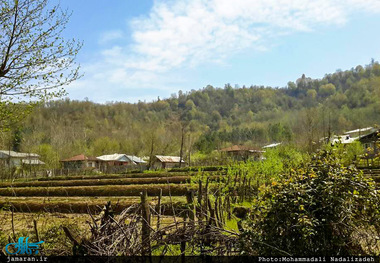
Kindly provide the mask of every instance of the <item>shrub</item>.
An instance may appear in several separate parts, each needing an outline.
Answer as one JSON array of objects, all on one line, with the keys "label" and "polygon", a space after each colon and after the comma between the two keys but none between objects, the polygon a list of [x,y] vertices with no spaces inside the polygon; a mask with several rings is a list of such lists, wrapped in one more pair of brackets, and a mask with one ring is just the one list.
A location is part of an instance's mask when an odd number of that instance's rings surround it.
[{"label": "shrub", "polygon": [[380,232],[380,195],[376,190],[373,180],[365,177],[354,168],[343,167],[335,156],[326,151],[314,157],[315,158],[307,168],[297,170],[292,177],[275,183],[262,192],[245,225],[245,231],[241,238],[243,251],[248,254],[273,255],[300,255],[304,256],[321,255],[354,255],[373,254],[372,247],[364,241],[375,242]]}]

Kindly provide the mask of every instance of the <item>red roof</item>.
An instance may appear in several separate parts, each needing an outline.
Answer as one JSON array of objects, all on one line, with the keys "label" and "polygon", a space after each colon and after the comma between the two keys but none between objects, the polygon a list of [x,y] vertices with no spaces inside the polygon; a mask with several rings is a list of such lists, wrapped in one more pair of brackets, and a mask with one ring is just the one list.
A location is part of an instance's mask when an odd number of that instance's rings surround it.
[{"label": "red roof", "polygon": [[244,151],[250,151],[252,152],[261,151],[257,148],[250,147],[239,145],[233,145],[233,146],[221,149],[221,151],[227,152]]},{"label": "red roof", "polygon": [[77,155],[67,159],[61,160],[61,162],[65,162],[78,161],[94,161],[99,160],[95,157],[88,157],[83,154],[79,154],[81,155]]}]

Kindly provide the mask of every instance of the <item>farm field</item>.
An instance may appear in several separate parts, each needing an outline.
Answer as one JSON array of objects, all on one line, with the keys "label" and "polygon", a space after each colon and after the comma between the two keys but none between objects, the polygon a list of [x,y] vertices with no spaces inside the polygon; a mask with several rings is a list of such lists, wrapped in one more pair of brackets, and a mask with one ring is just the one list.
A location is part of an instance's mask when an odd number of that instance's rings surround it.
[{"label": "farm field", "polygon": [[[40,239],[45,241],[44,253],[52,255],[71,255],[73,244],[67,237],[64,228],[70,229],[71,234],[75,237],[86,238],[91,237],[94,221],[100,223],[106,204],[110,201],[112,210],[107,211],[118,215],[130,208],[130,218],[136,218],[134,212],[141,208],[141,192],[146,191],[148,195],[147,202],[151,215],[151,226],[154,230],[159,222],[161,228],[182,222],[189,211],[187,195],[190,190],[199,190],[196,181],[207,178],[208,189],[213,193],[213,187],[219,182],[225,182],[228,177],[231,185],[238,186],[244,181],[236,179],[240,172],[226,177],[226,170],[202,172],[196,172],[188,170],[171,172],[158,172],[117,175],[109,175],[67,176],[52,178],[34,178],[34,180],[16,180],[12,182],[6,181],[0,182],[0,245],[4,246],[12,236],[28,236],[35,240],[38,233]],[[237,232],[239,218],[233,213],[232,217],[223,223],[225,229]],[[380,169],[362,169],[363,175],[374,178],[378,183],[380,178]],[[211,199],[213,203],[207,205],[212,209],[222,204],[216,202],[216,199]],[[251,206],[246,202],[238,202],[236,207]],[[216,219],[223,217],[216,214]],[[249,185],[246,181],[242,187]],[[158,197],[162,191],[162,198]]]},{"label": "farm field", "polygon": [[[153,206],[157,205],[159,195],[161,190],[163,196],[161,202],[162,207],[166,207],[172,204],[175,208],[179,208],[185,201],[185,193],[194,186],[190,185],[191,177],[197,173],[186,171],[182,172],[160,172],[144,173],[120,175],[80,176],[49,178],[37,178],[32,181],[23,181],[19,180],[12,182],[0,182],[0,208],[7,209],[13,208],[15,212],[30,212],[34,213],[41,212],[82,213],[93,212],[99,212],[102,207],[110,200],[116,213],[134,204],[139,203],[140,199],[140,193],[145,189],[150,197],[149,203]],[[212,179],[216,179],[221,172],[216,171],[214,172],[207,172]]]},{"label": "farm field", "polygon": [[[39,237],[44,241],[44,245],[42,246],[45,255],[57,255],[61,256],[68,255],[72,255],[72,242],[66,237],[62,227],[66,227],[69,228],[72,234],[79,237],[86,237],[90,236],[91,228],[88,223],[92,220],[91,216],[86,213],[59,213],[55,212],[49,213],[23,213],[19,212],[12,215],[12,213],[8,211],[0,211],[0,244],[3,248],[13,234],[17,237],[22,236],[28,236],[35,241],[36,237],[34,222],[35,220],[39,235]],[[173,216],[161,216],[160,221],[161,226],[165,227],[173,223]],[[157,217],[152,215],[152,222],[157,222]],[[175,220],[180,223],[183,219],[179,217]],[[99,218],[95,215],[93,215],[96,221]],[[12,226],[12,216],[14,224]],[[156,227],[154,223],[153,228]]]},{"label": "farm field", "polygon": [[[8,242],[7,237],[12,236],[14,230],[16,237],[22,234],[33,237],[35,233],[34,220],[36,221],[38,231],[47,243],[57,242],[57,247],[45,247],[45,253],[58,254],[69,253],[72,245],[69,241],[65,239],[65,235],[62,231],[62,226],[66,226],[75,234],[79,236],[86,236],[91,232],[88,222],[97,217],[102,211],[107,202],[111,202],[112,212],[118,214],[127,208],[140,205],[140,193],[146,189],[148,196],[148,203],[153,211],[158,211],[158,205],[160,201],[160,226],[183,220],[181,214],[185,210],[186,200],[185,193],[195,185],[191,185],[191,177],[198,173],[184,170],[180,172],[161,172],[119,175],[83,176],[69,176],[53,178],[36,178],[32,180],[16,180],[12,182],[4,181],[0,183],[0,228],[2,242]],[[223,171],[206,172],[212,181],[222,176]],[[152,221],[156,221],[158,216],[152,212]],[[162,190],[162,196],[159,201],[160,190]],[[48,240],[58,238],[59,240]]]}]

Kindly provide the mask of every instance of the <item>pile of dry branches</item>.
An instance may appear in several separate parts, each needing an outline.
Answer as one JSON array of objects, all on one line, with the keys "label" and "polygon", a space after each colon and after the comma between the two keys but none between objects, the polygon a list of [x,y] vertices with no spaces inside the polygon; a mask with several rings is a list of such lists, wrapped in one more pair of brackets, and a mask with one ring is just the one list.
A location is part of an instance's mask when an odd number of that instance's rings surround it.
[{"label": "pile of dry branches", "polygon": [[[116,216],[113,214],[110,202],[104,208],[102,212],[99,216],[95,217],[91,215],[92,222],[88,222],[91,228],[91,237],[78,241],[71,235],[69,230],[65,229],[66,235],[71,239],[74,244],[74,253],[85,255],[112,256],[120,255],[127,256],[150,255],[173,255],[173,246],[177,246],[177,255],[179,246],[182,255],[235,255],[238,251],[238,233],[233,232],[222,228],[213,223],[216,219],[205,221],[189,219],[187,215],[189,211],[184,210],[180,215],[173,215],[172,219],[173,223],[167,224],[160,223],[160,211],[156,211],[156,207],[148,206],[144,208],[144,203],[134,205],[123,211],[120,215]],[[151,214],[157,215],[157,225],[153,227],[151,223]]]}]

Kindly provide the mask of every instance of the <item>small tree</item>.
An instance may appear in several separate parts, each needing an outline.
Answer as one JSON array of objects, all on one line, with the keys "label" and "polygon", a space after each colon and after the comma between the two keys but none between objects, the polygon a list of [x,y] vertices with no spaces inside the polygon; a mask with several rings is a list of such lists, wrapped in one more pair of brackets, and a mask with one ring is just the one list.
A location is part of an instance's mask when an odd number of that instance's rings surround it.
[{"label": "small tree", "polygon": [[22,101],[29,102],[36,102],[63,95],[65,91],[62,87],[79,78],[79,67],[74,61],[82,44],[74,40],[65,40],[62,36],[62,32],[69,20],[70,14],[61,10],[59,6],[50,7],[47,0],[0,0],[0,116],[0,121],[3,127],[9,119],[25,112],[25,104],[18,104]]}]

